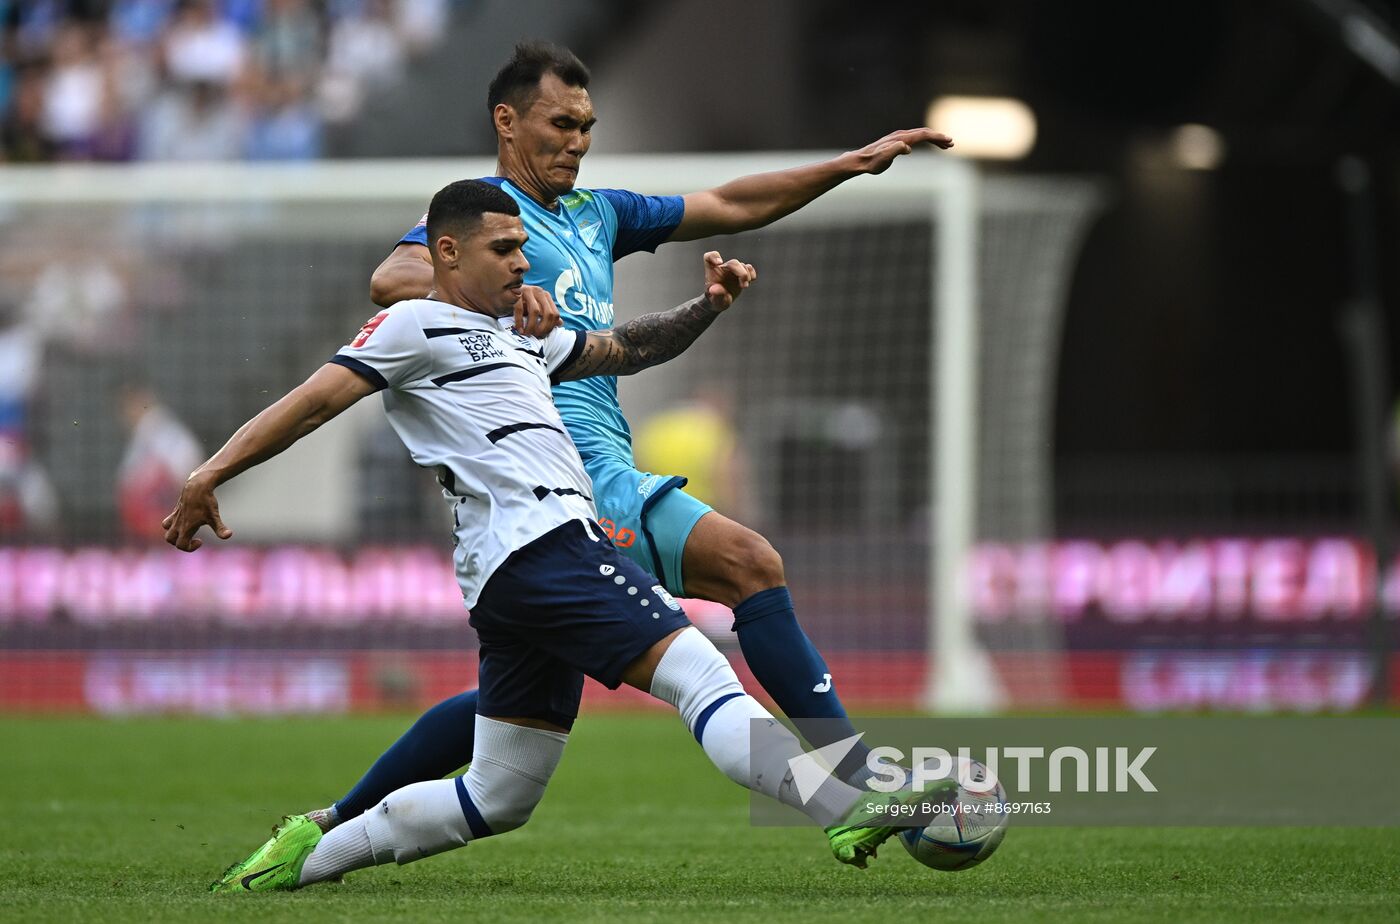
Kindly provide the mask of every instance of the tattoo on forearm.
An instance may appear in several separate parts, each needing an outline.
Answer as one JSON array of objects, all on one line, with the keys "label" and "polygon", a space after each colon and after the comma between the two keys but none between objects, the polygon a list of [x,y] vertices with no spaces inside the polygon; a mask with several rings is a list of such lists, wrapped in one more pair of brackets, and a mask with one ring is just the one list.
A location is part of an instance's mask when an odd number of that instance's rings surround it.
[{"label": "tattoo on forearm", "polygon": [[721,313],[712,308],[706,298],[701,297],[666,311],[644,315],[610,330],[591,332],[581,354],[567,370],[567,377],[572,379],[600,375],[628,375],[667,361],[681,354],[706,330]]}]

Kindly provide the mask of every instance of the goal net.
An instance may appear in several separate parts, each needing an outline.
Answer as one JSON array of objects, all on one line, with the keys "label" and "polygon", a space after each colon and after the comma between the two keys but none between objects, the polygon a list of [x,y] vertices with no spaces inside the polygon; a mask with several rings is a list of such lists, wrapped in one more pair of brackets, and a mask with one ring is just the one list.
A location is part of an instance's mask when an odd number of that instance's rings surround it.
[{"label": "goal net", "polygon": [[[306,167],[208,166],[9,168],[0,178],[0,707],[223,712],[328,711],[422,705],[474,682],[474,641],[451,574],[449,535],[431,477],[411,466],[372,401],[220,491],[224,516],[237,537],[186,557],[162,545],[150,506],[170,491],[168,471],[209,453],[242,422],[309,374],[369,317],[368,275],[445,182],[494,172],[488,160],[330,163]],[[984,176],[964,160],[915,154],[877,178],[857,178],[772,227],[735,237],[666,246],[617,264],[618,320],[671,305],[699,293],[701,253],[712,248],[758,266],[758,286],[681,359],[622,383],[643,466],[689,475],[718,508],[763,533],[781,551],[801,622],[831,663],[839,690],[854,707],[930,705],[955,711],[1060,699],[1059,642],[1048,622],[978,620],[974,548],[984,540],[1032,542],[1052,536],[1051,429],[1060,322],[1074,260],[1099,202],[1094,186],[1079,181]],[[590,157],[586,183],[678,194],[825,155]],[[722,645],[733,639],[724,609],[690,600],[691,618]]]}]

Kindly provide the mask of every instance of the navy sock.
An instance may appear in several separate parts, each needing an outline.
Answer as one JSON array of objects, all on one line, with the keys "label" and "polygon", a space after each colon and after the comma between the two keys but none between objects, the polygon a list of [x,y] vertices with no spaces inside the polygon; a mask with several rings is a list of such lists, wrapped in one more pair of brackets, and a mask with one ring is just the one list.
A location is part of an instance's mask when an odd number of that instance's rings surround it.
[{"label": "navy sock", "polygon": [[469,690],[441,702],[429,709],[379,758],[369,770],[335,806],[342,822],[356,817],[377,804],[393,791],[413,783],[440,779],[471,761],[473,746],[478,691]]},{"label": "navy sock", "polygon": [[[819,747],[857,734],[836,691],[827,664],[798,623],[787,587],[776,587],[754,594],[736,606],[734,627],[743,654],[755,678],[784,714],[790,718],[812,746]],[[849,779],[863,768],[869,749],[860,743],[837,769],[842,779]]]}]

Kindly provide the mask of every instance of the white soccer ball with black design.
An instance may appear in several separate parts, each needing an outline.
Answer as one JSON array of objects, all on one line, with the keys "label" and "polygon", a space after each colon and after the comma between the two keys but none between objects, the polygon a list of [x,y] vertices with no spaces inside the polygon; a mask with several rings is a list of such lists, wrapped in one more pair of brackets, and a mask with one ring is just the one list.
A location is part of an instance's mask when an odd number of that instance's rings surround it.
[{"label": "white soccer ball with black design", "polygon": [[[992,779],[985,765],[978,761],[959,757],[944,762],[947,772],[931,777],[935,779],[956,775],[959,783],[955,809],[938,817],[926,827],[905,829],[899,836],[907,851],[923,865],[942,871],[961,871],[979,864],[993,854],[1004,838],[1009,815],[1006,811],[1006,793],[999,780]],[[931,772],[941,769],[934,760],[924,764]]]}]

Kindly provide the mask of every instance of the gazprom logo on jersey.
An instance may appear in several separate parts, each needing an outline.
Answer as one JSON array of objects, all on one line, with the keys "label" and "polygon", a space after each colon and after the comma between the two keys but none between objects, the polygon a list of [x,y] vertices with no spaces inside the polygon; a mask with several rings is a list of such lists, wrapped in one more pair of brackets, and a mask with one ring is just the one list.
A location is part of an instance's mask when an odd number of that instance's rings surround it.
[{"label": "gazprom logo on jersey", "polygon": [[560,273],[554,288],[554,299],[560,311],[585,318],[602,327],[611,326],[614,315],[613,303],[599,300],[579,288],[582,274],[576,265]]}]

